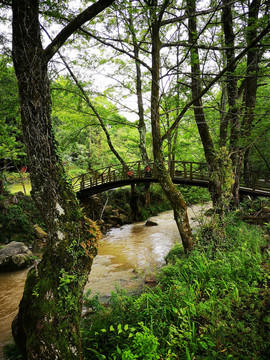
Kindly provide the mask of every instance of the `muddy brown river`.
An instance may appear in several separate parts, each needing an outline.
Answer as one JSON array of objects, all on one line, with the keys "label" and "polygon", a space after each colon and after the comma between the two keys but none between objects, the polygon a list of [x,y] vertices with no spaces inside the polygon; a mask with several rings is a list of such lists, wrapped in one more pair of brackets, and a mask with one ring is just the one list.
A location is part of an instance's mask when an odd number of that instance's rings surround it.
[{"label": "muddy brown river", "polygon": [[[115,288],[117,286],[134,291],[137,287],[143,287],[145,276],[164,264],[164,258],[169,251],[173,244],[179,241],[179,234],[174,220],[172,211],[168,211],[151,218],[151,220],[157,222],[159,226],[146,227],[144,222],[140,222],[111,229],[107,234],[102,237],[99,252],[94,261],[90,275],[86,286],[86,290],[91,289],[92,294],[99,293],[102,298],[106,299]],[[2,352],[3,345],[7,343],[12,339],[11,330],[11,323],[17,312],[20,299],[22,295],[26,276],[28,270],[24,270],[16,272],[0,274],[0,360],[3,357]],[[188,209],[191,225],[193,229],[198,226],[198,222],[195,218],[199,219],[210,205],[210,204],[192,206]]]}]

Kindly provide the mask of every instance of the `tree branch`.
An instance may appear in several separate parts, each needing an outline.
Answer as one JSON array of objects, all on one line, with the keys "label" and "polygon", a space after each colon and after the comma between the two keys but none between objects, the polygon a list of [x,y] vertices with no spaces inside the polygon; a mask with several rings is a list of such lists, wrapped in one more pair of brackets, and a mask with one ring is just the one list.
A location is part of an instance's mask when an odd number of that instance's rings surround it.
[{"label": "tree branch", "polygon": [[268,24],[265,28],[246,48],[219,73],[201,92],[200,94],[186,104],[168,131],[163,135],[161,140],[164,141],[168,136],[176,127],[179,122],[183,116],[190,107],[192,105],[205,94],[206,94],[209,89],[225,74],[228,69],[229,69],[238,61],[253,47],[270,31],[270,24]]},{"label": "tree branch", "polygon": [[100,0],[95,3],[82,12],[63,28],[53,41],[50,43],[44,51],[43,56],[45,63],[48,63],[54,55],[61,47],[68,38],[75,32],[86,22],[91,20],[101,12],[112,4],[116,0]]},{"label": "tree branch", "polygon": [[[184,20],[191,17],[195,17],[212,13],[222,9],[223,7],[224,9],[224,5],[219,5],[219,6],[205,10],[200,11],[187,15],[187,14],[177,17],[174,18],[161,21],[160,25],[161,27],[165,25],[176,23]],[[233,4],[238,1],[234,0],[229,4]]]}]

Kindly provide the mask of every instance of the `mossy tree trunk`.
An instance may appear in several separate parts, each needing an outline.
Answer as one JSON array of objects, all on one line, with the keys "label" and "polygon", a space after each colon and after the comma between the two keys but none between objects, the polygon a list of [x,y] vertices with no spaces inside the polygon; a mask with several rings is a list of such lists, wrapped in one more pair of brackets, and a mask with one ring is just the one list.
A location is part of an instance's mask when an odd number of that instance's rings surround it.
[{"label": "mossy tree trunk", "polygon": [[[246,68],[246,74],[245,79],[238,90],[237,83],[237,76],[235,76],[236,65],[230,66],[227,73],[226,81],[229,109],[228,113],[231,131],[230,138],[230,149],[231,157],[234,173],[234,182],[232,188],[233,203],[238,208],[240,201],[239,190],[243,164],[244,166],[244,177],[247,183],[250,184],[248,164],[250,140],[254,124],[254,112],[256,104],[256,98],[258,82],[259,58],[263,51],[258,47],[249,47],[253,40],[257,38],[258,28],[258,21],[259,9],[261,4],[261,0],[254,0],[249,3],[248,22],[246,32],[246,44],[249,48],[247,53]],[[232,5],[229,0],[223,0],[224,5],[222,19],[225,44],[227,48],[226,53],[225,51],[227,64],[230,64],[235,58],[235,46],[233,26],[233,16]],[[242,105],[239,99],[243,91]]]},{"label": "mossy tree trunk", "polygon": [[[239,190],[241,174],[242,160],[242,155],[240,147],[241,132],[240,123],[240,108],[238,98],[237,78],[235,75],[236,65],[235,63],[231,66],[229,66],[226,76],[226,84],[228,103],[229,107],[227,115],[230,126],[230,139],[229,137],[231,157],[234,175],[234,181],[232,185],[232,196],[234,205],[239,207]],[[227,67],[235,58],[235,37],[233,25],[233,21],[232,6],[229,0],[223,0],[224,7],[222,11],[222,20],[224,39],[225,44],[227,48],[225,52],[226,62]]]},{"label": "mossy tree trunk", "polygon": [[45,222],[49,236],[47,247],[40,264],[32,269],[28,275],[23,296],[19,308],[19,313],[13,324],[13,331],[14,337],[22,352],[24,359],[40,359],[44,360],[61,359],[81,359],[80,336],[80,321],[82,302],[82,293],[96,252],[99,232],[94,223],[84,217],[72,188],[66,178],[63,166],[57,152],[54,138],[52,134],[50,113],[51,103],[47,70],[47,63],[54,54],[64,42],[81,24],[90,19],[112,3],[112,1],[100,1],[91,6],[66,27],[46,50],[42,48],[40,37],[40,26],[38,17],[39,9],[39,0],[13,0],[12,4],[13,16],[13,58],[20,94],[21,114],[24,140],[26,147],[32,187],[32,196]]},{"label": "mossy tree trunk", "polygon": [[[245,84],[243,99],[245,105],[244,108],[244,114],[241,126],[244,140],[244,144],[246,148],[243,150],[244,154],[243,158],[244,166],[244,180],[246,185],[251,186],[252,184],[252,180],[251,176],[252,170],[250,166],[250,147],[249,149],[250,142],[249,140],[251,136],[254,127],[255,117],[255,111],[257,96],[258,80],[259,64],[260,56],[262,56],[262,52],[261,49],[255,47],[250,49],[247,55],[247,62]],[[257,36],[257,26],[259,13],[259,9],[261,5],[261,0],[253,0],[249,5],[249,10],[248,25],[246,33],[246,41],[249,46],[250,42]]]},{"label": "mossy tree trunk", "polygon": [[[159,100],[159,87],[160,65],[160,24],[164,8],[157,12],[157,4],[154,0],[154,4],[150,9],[150,14],[152,22],[151,24],[152,44],[152,74],[151,97],[151,121],[153,145],[153,150],[155,171],[162,188],[170,203],[174,212],[174,216],[185,251],[191,250],[193,246],[193,242],[191,229],[189,223],[186,204],[182,196],[173,183],[168,171],[165,166],[162,151],[162,145],[160,127]],[[163,5],[166,6],[166,1]]]},{"label": "mossy tree trunk", "polygon": [[[229,209],[229,204],[232,196],[231,192],[231,188],[233,181],[231,163],[228,153],[224,145],[217,151],[215,147],[205,115],[202,100],[199,96],[202,92],[201,77],[199,52],[197,47],[195,47],[190,49],[191,70],[192,78],[191,88],[194,101],[194,116],[203,146],[205,157],[208,165],[209,173],[209,189],[214,208],[223,220],[225,210]],[[196,43],[198,37],[197,30],[197,21],[193,15],[196,11],[196,4],[195,0],[187,0],[187,12],[191,15],[188,20],[189,40],[191,44]]]}]

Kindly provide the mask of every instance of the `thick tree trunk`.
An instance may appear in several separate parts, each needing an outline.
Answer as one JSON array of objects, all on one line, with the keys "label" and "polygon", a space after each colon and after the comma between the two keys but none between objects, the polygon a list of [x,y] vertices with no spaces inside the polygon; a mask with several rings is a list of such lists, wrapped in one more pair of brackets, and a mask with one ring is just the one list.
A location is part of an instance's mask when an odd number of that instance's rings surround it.
[{"label": "thick tree trunk", "polygon": [[[248,144],[252,131],[252,126],[254,122],[254,112],[256,103],[257,91],[258,80],[259,60],[259,48],[253,48],[249,50],[247,57],[247,66],[245,82],[244,99],[244,114],[242,124],[242,130],[244,141],[244,145],[248,146]],[[262,0],[253,0],[249,6],[249,15],[246,39],[247,39],[247,45],[249,45],[253,39],[257,36],[257,28],[256,23],[258,19],[259,8]],[[251,172],[249,160],[250,149],[249,147],[244,150],[244,180],[246,185],[251,185]]]},{"label": "thick tree trunk", "polygon": [[191,250],[193,246],[192,233],[191,231],[187,214],[187,208],[184,199],[173,183],[165,166],[162,151],[162,146],[160,128],[159,103],[159,83],[160,61],[160,43],[159,32],[160,28],[158,19],[156,19],[156,14],[152,14],[152,76],[151,101],[151,120],[153,144],[154,163],[155,169],[154,169],[164,192],[170,202],[174,212],[174,216],[185,251]]},{"label": "thick tree trunk", "polygon": [[[238,207],[239,205],[239,191],[242,163],[242,155],[240,145],[240,141],[241,133],[239,113],[240,113],[239,105],[237,102],[238,93],[236,77],[234,73],[236,68],[235,62],[227,71],[226,80],[227,93],[229,109],[227,114],[230,125],[230,147],[232,163],[234,171],[234,182],[232,185],[232,193],[234,205]],[[222,14],[222,19],[225,44],[228,49],[226,51],[226,62],[228,66],[235,58],[234,42],[233,19],[230,0],[223,0],[224,6]]]},{"label": "thick tree trunk", "polygon": [[131,213],[132,221],[134,222],[139,220],[140,211],[139,206],[139,194],[136,188],[136,186],[135,184],[131,184],[130,204],[131,209]]},{"label": "thick tree trunk", "polygon": [[[254,116],[254,111],[256,100],[258,65],[258,58],[259,48],[249,48],[247,56],[247,65],[246,76],[244,86],[244,96],[243,100],[244,104],[244,114],[242,124],[240,122],[240,112],[238,98],[237,79],[234,74],[236,65],[231,66],[227,74],[227,89],[229,108],[228,114],[231,128],[230,141],[230,149],[234,175],[234,182],[232,186],[233,203],[238,208],[240,201],[239,190],[244,158],[244,179],[249,182],[247,170],[249,150],[245,150],[245,145],[248,145],[251,133]],[[225,42],[227,48],[226,53],[226,60],[228,64],[235,59],[233,23],[233,18],[230,0],[223,0],[224,5],[222,18]],[[257,36],[257,29],[256,22],[258,18],[258,13],[261,0],[253,0],[249,7],[249,13],[248,24],[246,32],[246,37],[247,47]]]},{"label": "thick tree trunk", "polygon": [[80,329],[80,322],[83,290],[95,255],[97,251],[97,243],[99,232],[94,223],[84,217],[71,186],[66,178],[62,164],[57,153],[55,141],[51,131],[50,104],[49,84],[47,74],[47,60],[44,60],[44,53],[40,39],[40,26],[38,18],[39,4],[38,0],[13,0],[12,4],[13,14],[13,59],[19,88],[21,108],[21,115],[24,139],[26,145],[32,188],[32,196],[45,222],[49,236],[46,250],[40,263],[29,272],[26,282],[24,294],[20,304],[17,318],[13,325],[13,331],[14,337],[22,352],[24,359],[49,360],[58,359],[64,360],[81,358]]},{"label": "thick tree trunk", "polygon": [[[201,81],[199,55],[198,48],[195,47],[190,49],[192,80],[191,87],[193,99],[199,98],[194,101],[194,111],[195,119],[201,139],[203,145],[205,157],[208,165],[209,173],[209,189],[214,207],[219,214],[223,215],[225,210],[228,208],[230,200],[230,185],[227,180],[228,178],[224,172],[224,168],[223,159],[225,151],[224,147],[222,151],[216,152],[209,128],[204,113],[202,99],[198,97],[202,90]],[[188,20],[189,42],[193,44],[197,41],[197,31],[196,18],[192,16]],[[189,0],[187,4],[187,10],[190,15],[196,12],[196,5],[195,0]],[[229,185],[229,191],[227,190]]]}]

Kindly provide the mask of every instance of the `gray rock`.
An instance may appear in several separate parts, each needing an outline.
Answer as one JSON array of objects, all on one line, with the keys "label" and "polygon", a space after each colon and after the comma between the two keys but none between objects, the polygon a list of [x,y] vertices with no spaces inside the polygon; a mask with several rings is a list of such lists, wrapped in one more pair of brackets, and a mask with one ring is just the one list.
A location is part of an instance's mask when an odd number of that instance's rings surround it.
[{"label": "gray rock", "polygon": [[18,270],[26,268],[32,265],[34,261],[33,253],[28,249],[28,247],[21,242],[12,241],[12,242],[5,246],[0,250],[0,272],[6,272]]},{"label": "gray rock", "polygon": [[119,217],[121,220],[123,224],[128,222],[128,217],[124,214],[120,214]]},{"label": "gray rock", "polygon": [[106,220],[114,226],[117,224],[118,224],[122,225],[122,221],[120,217],[119,216],[109,215]]},{"label": "gray rock", "polygon": [[145,224],[145,226],[157,226],[159,225],[155,222],[150,220],[147,220]]},{"label": "gray rock", "polygon": [[110,214],[113,209],[113,206],[109,205],[107,205],[106,207],[105,205],[104,212],[104,213],[108,214],[109,212]]}]

